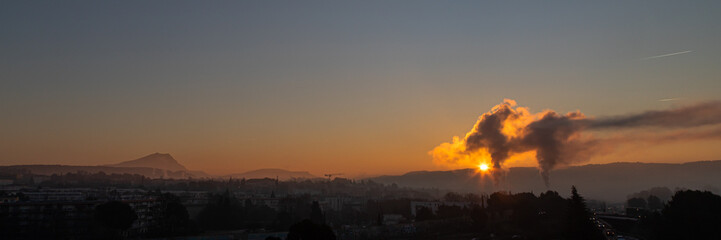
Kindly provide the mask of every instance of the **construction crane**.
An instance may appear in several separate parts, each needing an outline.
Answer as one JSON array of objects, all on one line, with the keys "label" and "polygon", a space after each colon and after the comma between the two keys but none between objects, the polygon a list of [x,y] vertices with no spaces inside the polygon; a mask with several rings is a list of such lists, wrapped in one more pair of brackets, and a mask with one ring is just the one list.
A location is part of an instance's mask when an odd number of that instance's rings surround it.
[{"label": "construction crane", "polygon": [[343,173],[333,173],[329,174],[324,174],[324,176],[328,177],[329,182],[330,182],[332,177],[335,176],[343,175]]}]

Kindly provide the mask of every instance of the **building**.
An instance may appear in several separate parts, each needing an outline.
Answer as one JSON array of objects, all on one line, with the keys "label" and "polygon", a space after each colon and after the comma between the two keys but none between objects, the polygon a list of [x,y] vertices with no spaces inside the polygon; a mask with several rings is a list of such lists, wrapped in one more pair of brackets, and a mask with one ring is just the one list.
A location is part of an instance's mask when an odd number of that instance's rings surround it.
[{"label": "building", "polygon": [[[33,201],[0,203],[0,239],[78,239],[91,238],[94,230],[99,225],[94,221],[95,207],[108,201],[93,200],[89,201],[83,200],[78,201],[54,200],[52,201]],[[142,200],[135,200],[121,201],[126,203],[134,210],[138,217],[124,234],[129,237],[142,236],[150,230],[157,226],[156,210],[161,204],[154,199],[146,199]],[[48,197],[58,199],[62,197]]]},{"label": "building", "polygon": [[404,215],[398,214],[383,214],[382,217],[382,224],[385,225],[395,225],[406,221],[406,218],[402,216]]},{"label": "building", "polygon": [[426,208],[430,209],[433,214],[436,214],[440,206],[455,206],[463,208],[468,208],[470,207],[474,204],[470,202],[452,202],[432,201],[413,201],[409,204],[411,204],[411,215],[416,217],[416,213],[418,209],[422,208]]}]

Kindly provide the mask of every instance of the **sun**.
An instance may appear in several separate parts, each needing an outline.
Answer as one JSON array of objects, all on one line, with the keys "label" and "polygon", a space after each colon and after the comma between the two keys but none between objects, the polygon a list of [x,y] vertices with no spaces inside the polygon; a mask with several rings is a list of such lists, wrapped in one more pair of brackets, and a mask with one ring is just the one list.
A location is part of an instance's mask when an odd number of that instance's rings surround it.
[{"label": "sun", "polygon": [[484,172],[489,170],[489,166],[485,163],[481,163],[479,166],[480,171]]}]

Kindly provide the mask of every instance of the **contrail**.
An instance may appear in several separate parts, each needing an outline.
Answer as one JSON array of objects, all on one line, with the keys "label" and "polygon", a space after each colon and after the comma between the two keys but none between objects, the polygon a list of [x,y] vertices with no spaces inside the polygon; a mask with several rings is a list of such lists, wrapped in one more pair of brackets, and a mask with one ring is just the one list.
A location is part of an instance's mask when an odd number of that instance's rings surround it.
[{"label": "contrail", "polygon": [[667,98],[665,99],[659,99],[658,101],[662,102],[673,101],[679,100],[681,98]]},{"label": "contrail", "polygon": [[683,52],[679,52],[673,53],[660,55],[648,57],[640,59],[641,60],[647,60],[659,58],[671,56],[683,54],[693,52],[691,51],[681,51]]}]

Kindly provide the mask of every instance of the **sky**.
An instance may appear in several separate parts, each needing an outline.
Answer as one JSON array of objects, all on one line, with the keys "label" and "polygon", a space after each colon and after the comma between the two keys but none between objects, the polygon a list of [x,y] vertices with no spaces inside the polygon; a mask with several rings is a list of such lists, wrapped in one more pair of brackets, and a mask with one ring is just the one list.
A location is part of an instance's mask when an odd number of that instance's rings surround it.
[{"label": "sky", "polygon": [[[353,176],[405,173],[409,171],[452,169],[434,162],[428,151],[469,131],[480,115],[508,98],[536,113],[549,108],[559,112],[580,111],[589,116],[610,116],[665,109],[721,99],[721,1],[605,1],[580,3],[573,1],[189,1],[1,1],[0,12],[0,165],[35,164],[101,165],[135,159],[154,152],[169,153],[188,168],[221,175],[263,168],[279,168],[308,171],[317,175],[340,172]],[[592,159],[585,163],[632,162],[680,162],[721,159],[720,141],[711,139],[629,147]],[[532,161],[511,162],[508,166],[534,166]]]}]

